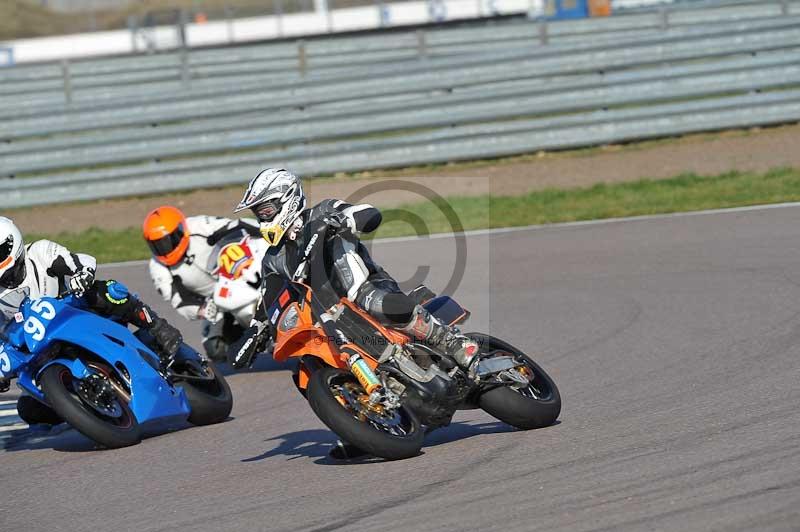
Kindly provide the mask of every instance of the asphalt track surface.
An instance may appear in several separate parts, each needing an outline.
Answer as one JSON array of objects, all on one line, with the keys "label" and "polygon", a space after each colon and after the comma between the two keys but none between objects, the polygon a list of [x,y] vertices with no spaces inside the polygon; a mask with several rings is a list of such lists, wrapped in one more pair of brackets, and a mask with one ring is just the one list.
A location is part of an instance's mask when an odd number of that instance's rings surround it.
[{"label": "asphalt track surface", "polygon": [[[262,361],[258,370],[229,377],[236,399],[231,421],[154,436],[133,448],[97,452],[80,434],[62,428],[51,433],[6,433],[0,458],[0,530],[229,531],[252,530],[799,530],[800,518],[800,207],[570,227],[560,227],[469,237],[466,275],[455,295],[474,312],[474,330],[487,330],[533,353],[558,382],[565,402],[559,425],[536,431],[515,431],[478,410],[459,412],[453,425],[430,435],[421,456],[401,462],[332,463],[325,455],[334,440],[293,387],[286,370]],[[453,269],[451,241],[418,240],[375,245],[374,255],[403,279],[420,263],[431,265],[430,286],[443,287]],[[149,299],[154,299],[142,267],[125,267],[106,272],[128,282]],[[184,326],[188,338],[197,340],[193,326]]]}]

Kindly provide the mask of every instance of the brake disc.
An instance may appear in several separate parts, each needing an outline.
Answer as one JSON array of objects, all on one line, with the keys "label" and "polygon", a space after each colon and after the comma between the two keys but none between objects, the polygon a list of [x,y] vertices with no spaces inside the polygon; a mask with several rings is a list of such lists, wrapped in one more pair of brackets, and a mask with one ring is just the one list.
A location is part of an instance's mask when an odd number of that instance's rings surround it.
[{"label": "brake disc", "polygon": [[122,416],[123,412],[115,393],[113,387],[107,378],[96,374],[92,374],[81,380],[75,388],[78,395],[86,404],[101,414],[108,417],[117,418]]}]

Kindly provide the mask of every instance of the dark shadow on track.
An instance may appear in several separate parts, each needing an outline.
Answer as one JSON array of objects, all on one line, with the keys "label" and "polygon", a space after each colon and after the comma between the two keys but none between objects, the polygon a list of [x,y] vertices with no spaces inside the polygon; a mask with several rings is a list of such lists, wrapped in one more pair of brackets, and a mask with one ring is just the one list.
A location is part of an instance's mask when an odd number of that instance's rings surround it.
[{"label": "dark shadow on track", "polygon": [[277,362],[269,355],[260,355],[255,361],[251,368],[242,370],[234,370],[228,362],[217,362],[216,365],[220,370],[222,374],[226,377],[240,373],[274,372],[281,371],[288,371],[293,369],[297,363],[296,359],[285,362]]},{"label": "dark shadow on track", "polygon": [[287,460],[293,460],[302,457],[316,458],[321,457],[326,457],[336,440],[335,434],[328,430],[322,429],[311,429],[291,433],[264,440],[268,442],[278,441],[278,446],[254,457],[242,459],[241,462],[254,462],[277,456],[285,456]]},{"label": "dark shadow on track", "polygon": [[432,447],[441,445],[479,435],[513,432],[518,430],[500,421],[490,422],[473,424],[470,422],[456,422],[442,429],[438,429],[427,436],[425,440],[425,447]]},{"label": "dark shadow on track", "polygon": [[50,428],[43,426],[34,426],[13,433],[2,440],[2,448],[7,452],[50,449],[62,452],[85,452],[92,451],[98,448],[95,443],[71,428],[64,423]]},{"label": "dark shadow on track", "polygon": [[[316,458],[315,463],[322,465],[336,465],[358,463],[371,463],[384,461],[374,457],[368,457],[347,461],[339,461],[328,458],[328,453],[336,442],[336,436],[333,432],[323,429],[310,429],[290,433],[264,440],[268,442],[278,441],[278,446],[254,457],[242,459],[241,462],[254,462],[278,456],[285,456],[287,461],[296,459],[301,457]],[[426,437],[425,447],[432,447],[475,436],[516,431],[517,430],[501,422],[494,422],[473,424],[469,422],[456,422],[445,428],[439,429]]]},{"label": "dark shadow on track", "polygon": [[[50,449],[61,452],[83,452],[102,451],[106,450],[64,423],[51,427],[40,425],[34,426],[11,433],[0,440],[0,448],[7,452],[30,450]],[[172,433],[196,427],[188,422],[177,422],[166,427],[158,428],[144,428],[142,437],[142,441],[163,436],[168,436]],[[228,423],[236,418],[230,417],[221,423]]]}]

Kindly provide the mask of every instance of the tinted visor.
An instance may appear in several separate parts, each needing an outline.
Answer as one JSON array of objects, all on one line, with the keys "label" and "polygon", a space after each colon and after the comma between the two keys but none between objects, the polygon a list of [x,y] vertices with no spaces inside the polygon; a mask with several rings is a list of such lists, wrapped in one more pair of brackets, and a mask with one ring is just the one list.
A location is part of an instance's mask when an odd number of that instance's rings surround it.
[{"label": "tinted visor", "polygon": [[183,224],[180,224],[172,233],[157,240],[146,240],[149,246],[154,255],[162,257],[166,257],[177,248],[184,237],[185,233]]},{"label": "tinted visor", "polygon": [[9,235],[5,241],[0,244],[0,263],[6,260],[10,255],[13,249],[13,237]]},{"label": "tinted visor", "polygon": [[260,222],[271,222],[281,210],[281,206],[280,199],[275,198],[252,208],[255,215]]},{"label": "tinted visor", "polygon": [[23,254],[17,261],[13,267],[5,271],[0,278],[0,287],[10,289],[15,288],[22,284],[25,278],[26,274],[25,260]]}]

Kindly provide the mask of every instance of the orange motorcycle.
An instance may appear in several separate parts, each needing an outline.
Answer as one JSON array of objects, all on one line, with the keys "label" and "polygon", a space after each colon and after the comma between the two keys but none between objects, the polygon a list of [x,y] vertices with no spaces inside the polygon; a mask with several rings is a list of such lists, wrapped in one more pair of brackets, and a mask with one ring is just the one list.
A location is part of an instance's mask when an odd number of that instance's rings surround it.
[{"label": "orange motorcycle", "polygon": [[[475,333],[467,335],[478,341],[481,349],[468,370],[458,367],[451,358],[425,344],[383,325],[346,298],[325,301],[306,282],[329,238],[340,238],[327,234],[324,230],[312,238],[292,281],[284,284],[267,312],[276,338],[272,357],[280,362],[299,357],[299,364],[293,376],[296,385],[320,420],[343,440],[375,456],[391,460],[412,457],[420,452],[426,432],[448,425],[456,410],[480,408],[502,421],[520,429],[533,429],[552,425],[560,414],[561,400],[556,385],[543,369],[526,354],[503,341],[487,335]],[[449,296],[435,296],[424,287],[412,293],[424,295],[419,300],[436,318],[452,325],[464,322],[470,314]]]}]

